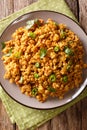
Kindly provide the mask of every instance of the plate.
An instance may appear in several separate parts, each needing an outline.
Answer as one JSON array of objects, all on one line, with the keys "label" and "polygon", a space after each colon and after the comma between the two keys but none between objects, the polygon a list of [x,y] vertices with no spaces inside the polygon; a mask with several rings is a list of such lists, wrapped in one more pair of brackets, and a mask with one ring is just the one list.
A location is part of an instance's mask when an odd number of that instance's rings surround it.
[{"label": "plate", "polygon": [[[64,99],[60,100],[59,100],[56,98],[49,98],[46,102],[42,103],[38,101],[34,98],[31,98],[21,93],[20,89],[14,84],[10,84],[8,80],[4,80],[3,76],[4,76],[5,71],[2,60],[1,59],[0,61],[0,82],[1,84],[6,93],[12,98],[19,103],[28,107],[39,109],[50,109],[59,107],[64,105],[70,102],[76,98],[85,88],[87,84],[87,70],[83,71],[83,82],[80,87],[81,88],[76,89],[72,91],[71,91],[65,95]],[[25,25],[28,20],[37,19],[35,18],[39,19],[40,18],[45,20],[45,21],[49,18],[50,18],[56,21],[56,22],[66,24],[68,28],[75,32],[83,43],[84,48],[86,53],[85,52],[85,57],[84,59],[87,64],[87,37],[85,33],[77,23],[68,17],[63,14],[56,12],[51,11],[47,11],[43,10],[44,11],[36,11],[25,14],[21,16],[16,19],[5,29],[0,38],[0,42],[10,40],[11,38],[11,34],[18,28]],[[0,46],[0,60],[1,58],[2,57],[1,48],[1,44]]]}]

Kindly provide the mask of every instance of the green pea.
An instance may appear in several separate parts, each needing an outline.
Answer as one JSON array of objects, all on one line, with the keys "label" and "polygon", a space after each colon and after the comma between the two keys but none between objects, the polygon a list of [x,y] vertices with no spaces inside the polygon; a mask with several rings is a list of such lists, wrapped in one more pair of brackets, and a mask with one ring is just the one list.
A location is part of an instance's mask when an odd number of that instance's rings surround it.
[{"label": "green pea", "polygon": [[34,77],[38,79],[39,77],[38,73],[34,73]]},{"label": "green pea", "polygon": [[56,75],[55,74],[51,74],[49,78],[51,82],[57,81],[56,80]]},{"label": "green pea", "polygon": [[68,75],[67,77],[66,75],[62,77],[62,81],[65,82],[69,81],[68,80]]},{"label": "green pea", "polygon": [[50,86],[48,88],[49,93],[50,92],[56,92],[56,89]]},{"label": "green pea", "polygon": [[31,91],[32,95],[35,96],[37,95],[38,91],[38,90],[35,86]]},{"label": "green pea", "polygon": [[65,50],[65,53],[68,55],[73,55],[74,54],[72,50],[73,49],[71,49],[67,47]]},{"label": "green pea", "polygon": [[54,49],[55,52],[58,52],[59,51],[59,47],[57,46],[55,46]]},{"label": "green pea", "polygon": [[35,65],[36,68],[39,68],[40,67],[40,63],[38,62],[36,62]]}]

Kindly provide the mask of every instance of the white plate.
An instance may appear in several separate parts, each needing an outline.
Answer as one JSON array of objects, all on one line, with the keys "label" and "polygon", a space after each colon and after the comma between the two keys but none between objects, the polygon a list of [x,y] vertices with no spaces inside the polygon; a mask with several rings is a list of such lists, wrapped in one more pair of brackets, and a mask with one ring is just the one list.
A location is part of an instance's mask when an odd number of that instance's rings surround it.
[{"label": "white plate", "polygon": [[[14,84],[10,84],[8,80],[4,80],[3,76],[5,72],[4,65],[3,67],[3,62],[0,60],[0,81],[3,88],[7,93],[9,95],[16,101],[24,105],[32,108],[43,109],[49,109],[59,107],[68,103],[75,99],[79,94],[83,91],[87,84],[87,71],[86,69],[83,73],[83,82],[80,87],[80,88],[74,90],[66,94],[66,95],[63,100],[59,100],[56,98],[51,98],[45,102],[44,103],[38,102],[35,98],[31,98],[21,93],[21,92],[18,87]],[[67,27],[73,31],[78,35],[80,39],[83,43],[83,45],[85,49],[85,56],[84,60],[85,60],[87,64],[87,37],[83,30],[81,28],[78,24],[68,17],[62,14],[56,12],[48,11],[35,11],[33,12],[32,12],[25,14],[21,16],[15,20],[7,27],[3,33],[0,38],[0,42],[9,40],[11,39],[11,35],[17,28],[25,25],[28,20],[41,18],[45,20],[45,21],[49,18],[53,19],[54,20],[59,23],[63,23],[67,25]],[[0,58],[1,60],[2,55],[1,50],[1,44],[0,46]]]}]

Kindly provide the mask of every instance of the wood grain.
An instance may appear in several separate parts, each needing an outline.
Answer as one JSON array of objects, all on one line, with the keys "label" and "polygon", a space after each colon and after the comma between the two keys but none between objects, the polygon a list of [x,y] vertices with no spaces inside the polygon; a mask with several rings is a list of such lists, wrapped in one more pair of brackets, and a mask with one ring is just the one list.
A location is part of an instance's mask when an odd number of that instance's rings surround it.
[{"label": "wood grain", "polygon": [[[73,106],[69,108],[65,111],[58,115],[54,118],[38,128],[35,130],[87,130],[87,98],[85,98],[85,99],[81,101]],[[79,20],[82,27],[85,31],[86,33],[87,31],[87,0],[65,0],[75,15]],[[19,10],[28,5],[38,0],[0,0],[0,19],[10,14]],[[19,130],[16,124],[12,125],[7,114],[5,109],[0,99],[0,130]]]},{"label": "wood grain", "polygon": [[66,111],[63,112],[51,120],[51,126],[52,130],[68,130],[68,123],[67,118]]},{"label": "wood grain", "polygon": [[[15,130],[14,127],[14,125],[12,125],[8,116],[2,103],[0,99],[0,130]],[[1,18],[5,17],[13,13],[14,11],[13,4],[13,0],[1,0],[0,3],[0,18]]]},{"label": "wood grain", "polygon": [[78,5],[78,0],[65,0],[68,5],[76,17],[78,19],[79,19],[78,8],[79,8]]},{"label": "wood grain", "polygon": [[85,31],[87,34],[87,0],[79,0],[79,20],[82,26],[82,27]]},{"label": "wood grain", "polygon": [[81,102],[80,102],[75,105],[71,107],[62,113],[57,116],[51,120],[52,130],[80,130],[81,126],[81,115],[82,117],[81,112]]},{"label": "wood grain", "polygon": [[[87,35],[87,0],[79,0],[79,21],[82,27],[86,33]],[[87,122],[86,124],[87,120],[87,98],[85,98],[85,99],[81,101],[81,105],[82,109],[81,113],[82,117],[82,127],[81,125],[82,130],[87,130]]]},{"label": "wood grain", "polygon": [[49,121],[47,122],[35,130],[52,130],[51,127],[51,121]]},{"label": "wood grain", "polygon": [[82,113],[81,111],[82,117],[82,130],[87,130],[87,98],[86,98],[80,102],[82,102]]},{"label": "wood grain", "polygon": [[8,116],[3,105],[2,104],[1,99],[0,101],[0,130],[13,130],[13,127],[15,126],[12,125]]},{"label": "wood grain", "polygon": [[82,116],[81,111],[82,111],[81,106],[81,102],[78,102],[78,103],[67,110],[66,112],[68,124],[68,129],[73,130],[74,127],[74,130],[80,130],[81,128],[82,122],[82,118],[81,120]]},{"label": "wood grain", "polygon": [[24,7],[25,7],[33,3],[34,2],[39,1],[37,0],[16,0],[18,1],[14,0],[14,12],[15,12],[23,8]]},{"label": "wood grain", "polygon": [[13,0],[0,0],[0,19],[9,15],[13,13],[14,11],[13,4]]}]

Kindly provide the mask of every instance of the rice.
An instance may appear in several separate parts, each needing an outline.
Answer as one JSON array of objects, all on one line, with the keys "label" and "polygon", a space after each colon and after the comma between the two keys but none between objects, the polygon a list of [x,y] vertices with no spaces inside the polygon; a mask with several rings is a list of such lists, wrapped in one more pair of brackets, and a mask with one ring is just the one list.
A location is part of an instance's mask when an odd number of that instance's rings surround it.
[{"label": "rice", "polygon": [[15,83],[20,88],[21,92],[31,97],[34,97],[41,102],[45,102],[49,97],[58,97],[58,99],[62,99],[66,93],[75,88],[78,88],[82,82],[82,72],[83,68],[87,67],[87,63],[86,65],[83,60],[84,52],[83,46],[80,40],[76,34],[70,30],[67,26],[63,24],[59,24],[54,21],[50,19],[48,19],[45,24],[44,19],[40,19],[38,20],[32,20],[32,26],[30,26],[29,22],[27,22],[27,26],[21,27],[16,30],[12,35],[12,39],[8,41],[6,41],[4,45],[5,45],[2,51],[4,55],[3,54],[2,58],[4,65],[6,71],[4,77],[5,79],[9,79],[10,83]]}]

